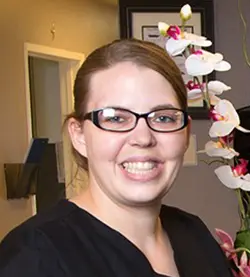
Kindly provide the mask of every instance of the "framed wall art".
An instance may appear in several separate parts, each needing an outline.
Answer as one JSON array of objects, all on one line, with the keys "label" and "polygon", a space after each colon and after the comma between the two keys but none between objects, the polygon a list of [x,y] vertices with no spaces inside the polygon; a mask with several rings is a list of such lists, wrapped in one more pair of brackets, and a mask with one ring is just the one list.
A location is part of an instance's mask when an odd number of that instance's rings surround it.
[{"label": "framed wall art", "polygon": [[[158,29],[158,22],[161,21],[171,24],[180,26],[181,22],[179,14],[180,8],[186,3],[174,0],[176,1],[167,1],[165,6],[159,5],[154,7],[151,2],[146,1],[146,5],[143,6],[130,3],[125,1],[121,1],[120,10],[120,36],[123,38],[136,38],[153,42],[164,48],[165,48],[166,38],[160,36]],[[200,1],[199,5],[194,3],[191,8],[193,12],[192,17],[188,22],[186,29],[189,32],[205,36],[214,42],[213,15],[213,5],[212,1]],[[208,119],[208,113],[204,100],[188,101],[188,109],[189,113],[193,119]],[[184,63],[185,59],[181,55],[173,58],[183,74],[183,78],[185,82],[193,78],[186,73]],[[211,80],[215,78],[215,74],[213,73],[208,76]],[[209,51],[214,51],[214,45],[206,49]]]}]

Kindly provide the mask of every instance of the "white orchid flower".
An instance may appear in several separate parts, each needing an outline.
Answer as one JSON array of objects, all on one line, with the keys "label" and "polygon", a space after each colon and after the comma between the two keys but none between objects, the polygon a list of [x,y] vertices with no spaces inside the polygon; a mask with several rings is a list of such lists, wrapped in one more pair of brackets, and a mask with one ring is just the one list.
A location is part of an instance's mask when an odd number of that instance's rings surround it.
[{"label": "white orchid flower", "polygon": [[176,39],[172,37],[169,38],[166,43],[166,49],[170,56],[176,56],[182,54],[185,49],[190,45],[202,47],[208,47],[212,45],[212,42],[205,37],[196,35],[197,34],[193,34],[185,32],[183,33],[181,33],[178,37],[178,39]]},{"label": "white orchid flower", "polygon": [[222,157],[226,159],[231,159],[234,157],[239,155],[239,153],[234,150],[234,149],[223,144],[219,141],[218,142],[210,141],[206,143],[205,148],[204,150],[198,151],[198,153],[206,153],[208,156],[213,157]]},{"label": "white orchid flower", "polygon": [[187,58],[185,62],[185,66],[187,70],[188,75],[195,76],[202,76],[207,75],[214,71],[214,70],[219,71],[226,71],[230,70],[231,66],[229,63],[223,60],[223,56],[219,53],[214,54],[210,52],[203,50],[199,50],[201,51],[197,51],[197,53],[192,54]]},{"label": "white orchid flower", "polygon": [[234,129],[235,128],[241,131],[246,133],[250,133],[250,130],[248,130],[240,126],[240,120],[238,114],[230,101],[224,99],[219,101],[217,105],[214,107],[214,111],[216,114],[216,120],[218,121],[213,122],[213,123],[209,131],[210,138],[211,137],[222,137],[230,134]]},{"label": "white orchid flower", "polygon": [[[232,89],[224,83],[220,81],[214,80],[216,81],[209,81],[207,86],[208,88],[208,92],[210,100],[210,104],[214,106],[221,100],[220,98],[216,96],[222,94],[223,92]],[[203,97],[202,91],[201,89],[196,87],[196,88],[191,89],[188,87],[189,88],[188,95],[188,99],[191,100],[195,100],[199,99]],[[205,85],[204,84],[203,88],[204,92],[207,89]]]},{"label": "white orchid flower", "polygon": [[249,173],[245,175],[238,175],[240,176],[235,175],[230,166],[226,165],[222,166],[221,166],[216,169],[215,168],[215,173],[221,182],[227,187],[231,189],[239,189],[239,188],[245,191],[250,191],[250,175]]}]

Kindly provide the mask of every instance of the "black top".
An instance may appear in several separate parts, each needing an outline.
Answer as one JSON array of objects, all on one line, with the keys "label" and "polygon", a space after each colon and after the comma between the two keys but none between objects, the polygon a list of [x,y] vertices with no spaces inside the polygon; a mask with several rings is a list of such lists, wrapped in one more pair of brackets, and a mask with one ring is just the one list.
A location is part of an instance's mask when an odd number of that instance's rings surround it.
[{"label": "black top", "polygon": [[[139,249],[122,235],[71,202],[63,200],[48,213],[36,215],[9,233],[0,245],[0,277],[157,277],[164,276],[155,273],[146,257]],[[200,219],[193,215],[172,207],[162,206],[160,217],[164,228],[169,236],[174,252],[175,261],[181,277],[232,277],[227,261],[219,246]]]}]

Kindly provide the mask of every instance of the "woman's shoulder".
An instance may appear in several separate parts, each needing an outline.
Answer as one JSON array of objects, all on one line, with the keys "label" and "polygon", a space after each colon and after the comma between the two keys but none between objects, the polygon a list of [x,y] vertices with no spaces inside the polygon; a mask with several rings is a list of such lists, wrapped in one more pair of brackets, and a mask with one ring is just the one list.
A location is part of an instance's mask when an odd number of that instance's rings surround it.
[{"label": "woman's shoulder", "polygon": [[[0,244],[0,276],[17,276],[16,273],[9,273],[16,268],[22,269],[25,271],[21,273],[21,277],[29,271],[33,274],[38,274],[37,272],[42,270],[40,266],[51,266],[58,264],[55,245],[52,242],[52,237],[60,239],[60,243],[62,243],[62,237],[67,231],[74,220],[75,215],[78,210],[76,206],[67,200],[62,200],[50,210],[46,212],[40,213],[32,217],[8,233]],[[30,265],[30,259],[32,259],[32,265]],[[60,276],[59,272],[57,276]]]},{"label": "woman's shoulder", "polygon": [[161,218],[163,225],[170,233],[186,236],[190,235],[195,237],[204,243],[208,243],[212,242],[217,244],[214,238],[209,229],[202,219],[199,216],[176,207],[169,206],[163,205],[161,211]]},{"label": "woman's shoulder", "polygon": [[199,267],[207,261],[219,274],[215,276],[232,276],[229,264],[221,248],[216,240],[204,222],[198,216],[178,208],[166,206],[162,206],[161,215],[161,219],[163,223],[164,228],[167,232],[174,246],[177,253],[186,253],[185,258],[185,262],[190,265],[193,260],[199,260]]},{"label": "woman's shoulder", "polygon": [[22,237],[27,239],[27,236],[32,234],[36,232],[45,228],[45,226],[50,225],[57,226],[55,225],[60,225],[60,222],[67,220],[71,214],[75,211],[75,207],[70,202],[66,200],[61,200],[61,201],[57,203],[54,207],[45,212],[38,213],[19,225],[9,232],[3,240],[2,243],[11,239],[19,238]]},{"label": "woman's shoulder", "polygon": [[199,216],[192,213],[186,211],[180,208],[171,206],[163,205],[162,204],[161,213],[160,215],[163,220],[165,220],[165,219],[174,223],[178,223],[193,225],[200,225],[200,224],[204,225],[203,221],[201,220]]}]

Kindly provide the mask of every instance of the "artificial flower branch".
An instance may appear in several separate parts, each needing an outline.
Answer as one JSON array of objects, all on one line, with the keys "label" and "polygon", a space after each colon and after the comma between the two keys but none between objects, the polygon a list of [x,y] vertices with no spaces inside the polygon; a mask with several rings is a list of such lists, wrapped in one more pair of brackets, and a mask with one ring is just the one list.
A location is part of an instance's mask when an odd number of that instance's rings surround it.
[{"label": "artificial flower branch", "polygon": [[[233,241],[229,235],[223,231],[218,229],[216,231],[217,236],[221,239],[221,245],[229,259],[233,260],[239,272],[234,272],[234,276],[243,277],[250,277],[250,262],[246,253],[250,256],[250,196],[246,193],[250,191],[250,174],[247,169],[249,161],[239,158],[241,154],[234,150],[232,146],[234,139],[235,130],[250,134],[249,130],[240,125],[240,119],[238,114],[232,103],[225,99],[220,98],[221,94],[231,89],[231,87],[218,80],[213,80],[209,81],[208,75],[214,71],[227,71],[231,69],[231,65],[225,60],[222,54],[218,53],[212,53],[203,49],[212,45],[212,42],[205,37],[189,33],[185,31],[186,22],[192,17],[192,11],[190,5],[185,5],[180,9],[181,27],[162,22],[158,22],[158,26],[160,34],[165,37],[166,41],[165,47],[168,54],[174,58],[181,55],[185,61],[185,65],[186,75],[190,76],[190,80],[186,83],[188,98],[189,101],[200,100],[204,101],[208,110],[208,115],[212,123],[209,129],[209,136],[213,139],[206,143],[204,150],[197,151],[200,153],[206,153],[209,157],[216,158],[209,162],[204,161],[210,165],[216,162],[220,164],[214,171],[219,180],[228,188],[232,189],[236,192],[241,222],[240,232],[237,233],[235,247]],[[241,255],[239,260],[235,253],[239,252]]]}]

